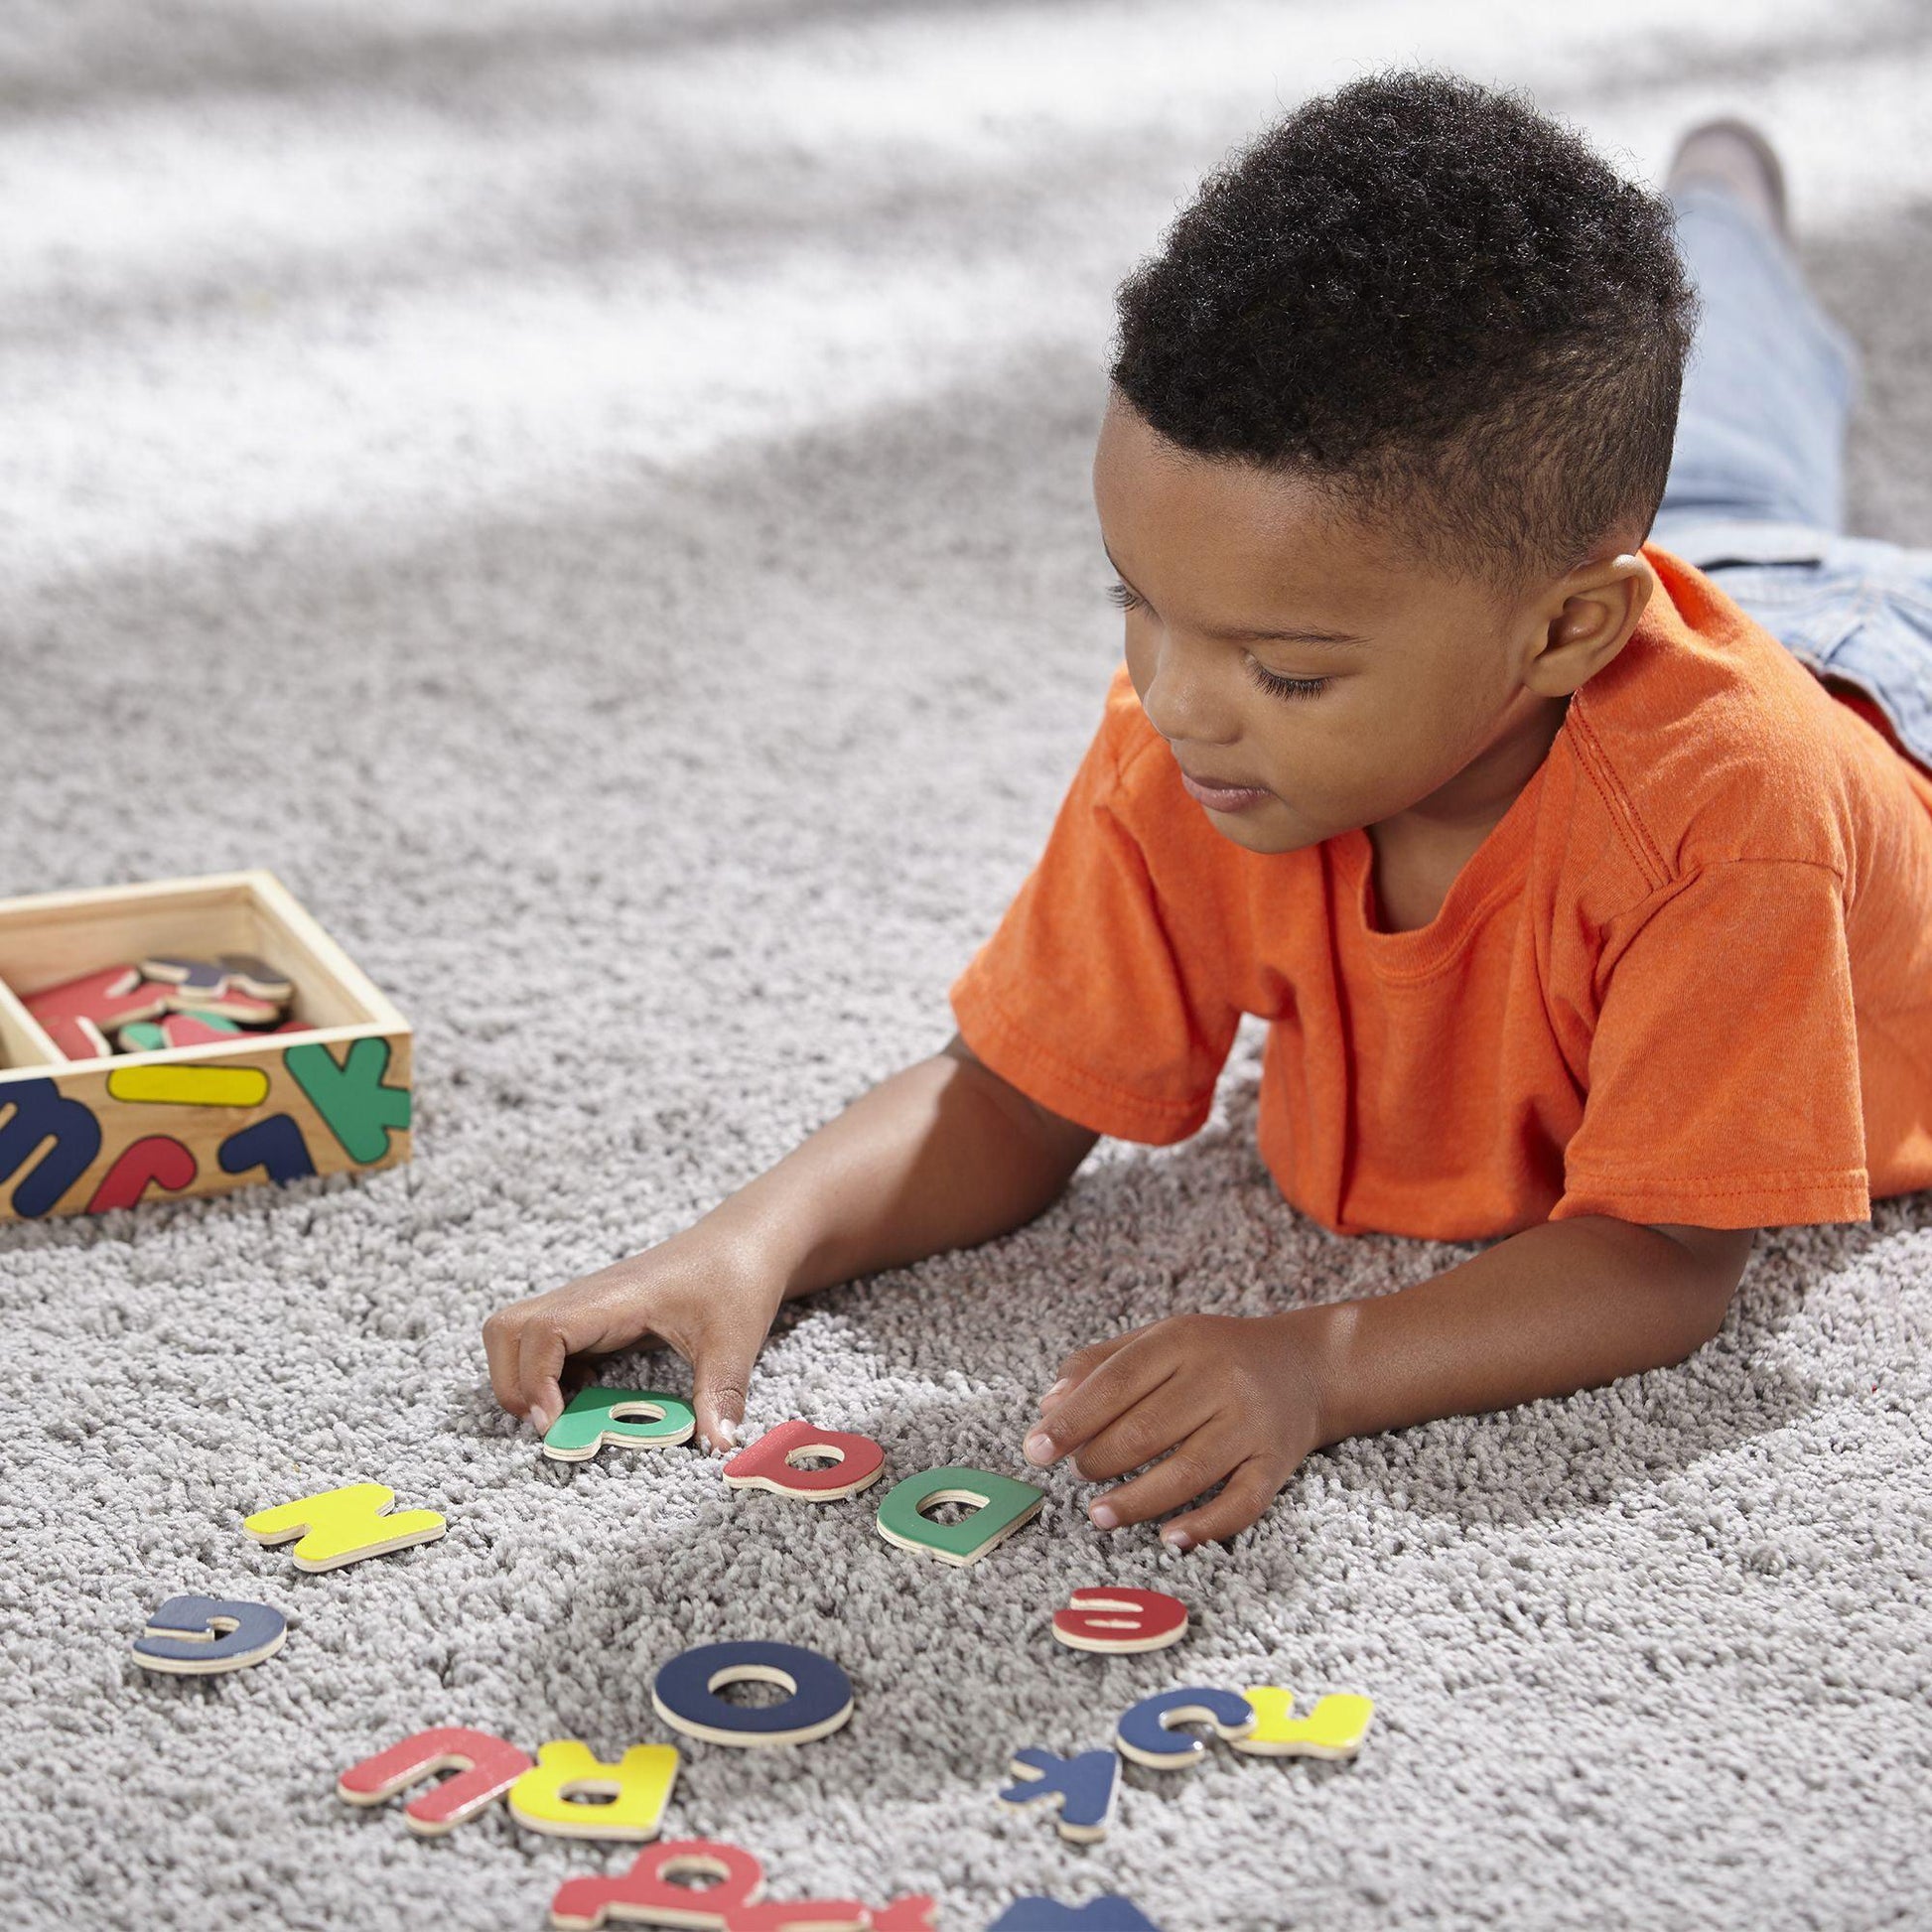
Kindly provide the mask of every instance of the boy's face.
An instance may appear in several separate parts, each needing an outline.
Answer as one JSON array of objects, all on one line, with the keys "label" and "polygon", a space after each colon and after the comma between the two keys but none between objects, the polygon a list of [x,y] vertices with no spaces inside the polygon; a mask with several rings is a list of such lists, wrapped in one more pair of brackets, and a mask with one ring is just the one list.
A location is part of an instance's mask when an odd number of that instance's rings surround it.
[{"label": "boy's face", "polygon": [[[1507,804],[1493,779],[1513,763],[1512,796],[1548,750],[1569,692],[1619,649],[1647,597],[1622,581],[1650,570],[1639,558],[1620,557],[1508,604],[1493,588],[1438,574],[1356,522],[1337,517],[1307,485],[1238,464],[1190,458],[1151,430],[1115,391],[1102,427],[1092,477],[1104,546],[1127,592],[1127,668],[1150,722],[1169,742],[1186,779],[1251,790],[1213,798],[1189,782],[1217,831],[1254,852],[1281,853],[1395,817],[1424,800],[1445,825],[1493,823]],[[1610,580],[1608,599],[1566,595],[1572,581]],[[1278,638],[1241,637],[1243,629],[1327,634]]]}]

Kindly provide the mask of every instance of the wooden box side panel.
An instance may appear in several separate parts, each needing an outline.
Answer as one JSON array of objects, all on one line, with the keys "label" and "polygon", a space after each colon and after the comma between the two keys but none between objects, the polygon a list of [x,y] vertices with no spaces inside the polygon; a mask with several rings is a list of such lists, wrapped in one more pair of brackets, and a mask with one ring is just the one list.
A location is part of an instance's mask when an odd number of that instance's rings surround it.
[{"label": "wooden box side panel", "polygon": [[95,893],[48,895],[0,903],[0,978],[17,994],[28,995],[77,975],[136,959],[146,951],[195,949],[207,953],[248,949],[254,934],[247,885],[240,875],[222,879],[110,889]]},{"label": "wooden box side panel", "polygon": [[391,1167],[410,1158],[411,1040],[409,1032],[371,1028],[254,1042],[244,1052],[225,1045],[62,1065],[39,1077],[21,1071],[0,1084],[0,1221],[98,1211],[148,1198],[207,1194],[259,1181]]},{"label": "wooden box side panel", "polygon": [[[408,1030],[402,1016],[271,872],[264,871],[247,875],[253,914],[258,923],[260,944],[253,949],[271,957],[297,981],[298,991],[294,1016],[320,1027],[374,1025],[390,1030]],[[304,985],[317,989],[312,1003],[301,996]]]},{"label": "wooden box side panel", "polygon": [[16,997],[0,982],[0,1068],[65,1064],[64,1056]]},{"label": "wooden box side panel", "polygon": [[[16,899],[0,903],[0,984],[17,997],[157,951],[209,957],[224,951],[256,953],[289,975],[297,987],[290,1017],[316,1029],[370,1027],[405,1032],[407,1024],[270,873],[258,872]],[[52,1042],[9,1033],[0,1015],[0,1061],[12,1066],[39,1064]],[[92,1066],[103,1061],[60,1062]]]}]

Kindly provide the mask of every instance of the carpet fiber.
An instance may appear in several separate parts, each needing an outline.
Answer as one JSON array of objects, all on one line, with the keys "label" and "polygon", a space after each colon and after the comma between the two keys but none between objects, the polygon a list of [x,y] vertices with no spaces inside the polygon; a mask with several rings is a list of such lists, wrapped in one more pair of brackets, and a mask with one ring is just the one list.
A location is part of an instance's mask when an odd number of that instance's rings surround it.
[{"label": "carpet fiber", "polygon": [[[654,1666],[694,1642],[783,1636],[828,1650],[856,1680],[858,1715],[832,1739],[769,1755],[691,1744],[665,1831],[734,1840],[764,1860],[771,1896],[933,1890],[946,1932],[977,1932],[1016,1894],[1124,1892],[1165,1929],[1925,1925],[1932,1888],[1931,1204],[1881,1202],[1870,1225],[1765,1234],[1723,1333],[1686,1366],[1567,1400],[1351,1443],[1314,1458],[1254,1534],[1191,1558],[1086,1528],[1081,1483],[1056,1470],[1040,1521],[964,1573],[888,1547],[866,1506],[732,1495],[693,1449],[552,1465],[488,1398],[478,1329],[490,1309],[673,1232],[950,1028],[943,992],[1036,854],[1119,650],[1087,486],[1113,287],[1224,152],[1294,101],[1387,59],[1441,60],[1535,92],[1648,177],[1689,117],[1743,106],[1783,140],[1807,265],[1869,356],[1852,480],[1858,528],[1923,544],[1932,525],[1932,156],[1919,123],[1932,64],[1919,8],[1743,1],[1700,28],[1664,0],[1606,8],[866,4],[864,0],[41,0],[0,21],[1,893],[273,866],[417,1026],[418,1160],[397,1173],[0,1232],[0,1356],[10,1436],[0,1506],[0,1902],[9,1923],[98,1928],[534,1928],[563,1877],[622,1867],[623,1850],[536,1837],[497,1811],[434,1844],[333,1795],[339,1770],[407,1730],[446,1722],[617,1750],[667,1735],[647,1696]],[[797,1413],[883,1439],[893,1475],[959,1460],[1012,1469],[1034,1399],[1067,1348],[1161,1314],[1361,1295],[1424,1279],[1475,1249],[1327,1235],[1287,1209],[1257,1160],[1251,1032],[1197,1140],[1159,1154],[1105,1142],[1060,1204],[1024,1232],[789,1310],[752,1393],[755,1426]],[[1377,1725],[1352,1766],[1211,1757],[1196,1773],[1130,1770],[1113,1835],[1087,1850],[992,1803],[1013,1746],[1097,1746],[1129,1701],[1179,1680],[1367,1691]],[[249,1510],[360,1478],[448,1512],[441,1543],[317,1577],[241,1535]],[[225,1680],[160,1680],[127,1656],[147,1609],[180,1590],[260,1597],[291,1616],[282,1654]],[[1140,1659],[1073,1656],[1046,1635],[1068,1587],[1101,1578],[1176,1590],[1198,1619],[1185,1649]],[[633,1356],[607,1378],[677,1379],[680,1364]]]}]

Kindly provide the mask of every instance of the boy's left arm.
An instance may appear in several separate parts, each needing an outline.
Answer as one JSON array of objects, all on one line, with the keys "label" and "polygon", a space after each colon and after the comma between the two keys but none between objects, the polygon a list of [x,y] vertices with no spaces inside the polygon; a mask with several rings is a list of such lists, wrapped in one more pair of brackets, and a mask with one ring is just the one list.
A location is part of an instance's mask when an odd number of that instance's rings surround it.
[{"label": "boy's left arm", "polygon": [[1600,1215],[1579,1215],[1525,1229],[1427,1282],[1372,1299],[1290,1310],[1262,1317],[1180,1315],[1083,1349],[1069,1357],[1024,1449],[1030,1462],[1046,1463],[1071,1452],[1080,1474],[1106,1480],[1154,1464],[1092,1502],[1089,1514],[1103,1530],[1164,1515],[1223,1481],[1219,1494],[1167,1525],[1163,1537],[1176,1549],[1230,1537],[1256,1521],[1307,1454],[1345,1438],[1561,1395],[1682,1360],[1717,1332],[1748,1257],[1756,1230],[1638,1224]]}]

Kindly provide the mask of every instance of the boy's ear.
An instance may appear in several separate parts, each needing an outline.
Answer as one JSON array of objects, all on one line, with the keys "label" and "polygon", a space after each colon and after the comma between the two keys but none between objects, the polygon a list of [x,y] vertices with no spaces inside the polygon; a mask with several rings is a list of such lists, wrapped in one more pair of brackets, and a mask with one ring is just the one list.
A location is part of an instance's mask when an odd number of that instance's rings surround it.
[{"label": "boy's ear", "polygon": [[1535,609],[1543,640],[1525,669],[1524,682],[1541,696],[1560,697],[1573,693],[1616,656],[1633,632],[1657,584],[1649,561],[1634,550],[1580,566],[1555,584]]}]

